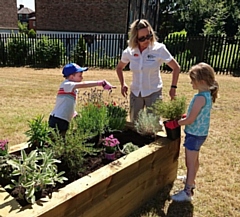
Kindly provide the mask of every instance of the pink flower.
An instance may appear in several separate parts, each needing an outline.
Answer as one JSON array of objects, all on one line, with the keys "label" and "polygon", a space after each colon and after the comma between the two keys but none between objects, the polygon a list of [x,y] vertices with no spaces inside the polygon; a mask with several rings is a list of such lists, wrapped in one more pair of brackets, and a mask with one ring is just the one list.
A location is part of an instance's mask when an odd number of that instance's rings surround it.
[{"label": "pink flower", "polygon": [[4,151],[5,150],[6,150],[8,142],[7,138],[6,140],[0,140],[0,149]]},{"label": "pink flower", "polygon": [[114,147],[118,145],[119,144],[121,143],[117,140],[119,139],[114,138],[112,133],[110,136],[105,138],[104,140],[103,138],[103,143],[104,141],[103,145],[109,147]]}]

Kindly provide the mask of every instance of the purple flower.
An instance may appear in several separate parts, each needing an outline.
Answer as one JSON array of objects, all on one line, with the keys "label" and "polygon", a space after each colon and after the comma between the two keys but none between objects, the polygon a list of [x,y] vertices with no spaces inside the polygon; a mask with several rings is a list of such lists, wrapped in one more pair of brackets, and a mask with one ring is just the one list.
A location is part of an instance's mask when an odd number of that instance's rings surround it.
[{"label": "purple flower", "polygon": [[0,140],[0,150],[4,150],[2,151],[6,150],[8,142],[7,138],[6,140]]},{"label": "purple flower", "polygon": [[104,141],[103,145],[109,147],[114,147],[118,145],[119,144],[121,143],[117,140],[119,139],[114,138],[113,134],[110,135],[110,136],[103,139],[103,143]]}]

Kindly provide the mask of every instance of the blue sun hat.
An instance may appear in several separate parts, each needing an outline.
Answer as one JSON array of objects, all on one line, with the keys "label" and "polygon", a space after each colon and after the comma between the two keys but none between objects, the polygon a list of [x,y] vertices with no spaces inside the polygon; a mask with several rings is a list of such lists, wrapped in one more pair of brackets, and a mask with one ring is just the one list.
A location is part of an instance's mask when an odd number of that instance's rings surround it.
[{"label": "blue sun hat", "polygon": [[66,64],[63,69],[62,71],[63,77],[68,77],[68,76],[77,72],[81,72],[86,71],[89,69],[86,67],[81,67],[75,63],[68,63],[70,64]]}]

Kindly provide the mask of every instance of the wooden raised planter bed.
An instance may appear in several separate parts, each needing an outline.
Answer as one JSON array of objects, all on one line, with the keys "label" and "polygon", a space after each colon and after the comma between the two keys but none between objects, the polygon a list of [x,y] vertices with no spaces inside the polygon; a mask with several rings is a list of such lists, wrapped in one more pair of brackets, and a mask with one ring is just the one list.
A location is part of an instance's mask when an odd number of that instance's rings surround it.
[{"label": "wooden raised planter bed", "polygon": [[[59,190],[59,192],[54,192],[51,199],[47,198],[43,198],[33,205],[29,205],[25,207],[21,207],[3,188],[0,188],[0,217],[75,217],[82,216],[86,217],[103,216],[108,216],[125,217],[144,204],[148,200],[154,196],[157,192],[167,185],[173,183],[176,177],[177,173],[180,139],[172,141],[160,136],[156,141],[137,150],[121,158],[70,184]],[[22,146],[16,146],[18,149]]]}]

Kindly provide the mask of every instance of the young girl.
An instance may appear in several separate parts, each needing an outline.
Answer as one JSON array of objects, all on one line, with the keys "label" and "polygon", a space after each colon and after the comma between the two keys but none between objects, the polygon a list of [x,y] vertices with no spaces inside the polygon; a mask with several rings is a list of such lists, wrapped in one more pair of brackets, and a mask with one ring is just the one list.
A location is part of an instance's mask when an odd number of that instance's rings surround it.
[{"label": "young girl", "polygon": [[185,189],[172,196],[172,200],[177,201],[191,201],[194,191],[196,174],[198,170],[199,166],[199,154],[200,148],[206,139],[208,134],[210,121],[210,116],[212,105],[216,100],[219,87],[217,82],[215,80],[215,73],[213,68],[209,65],[205,63],[200,63],[190,68],[189,75],[191,80],[192,88],[199,91],[194,96],[190,103],[187,113],[186,117],[185,117],[178,121],[178,125],[185,125],[185,134],[186,134],[184,143],[185,149],[185,161],[187,169],[187,174],[185,182]]}]

